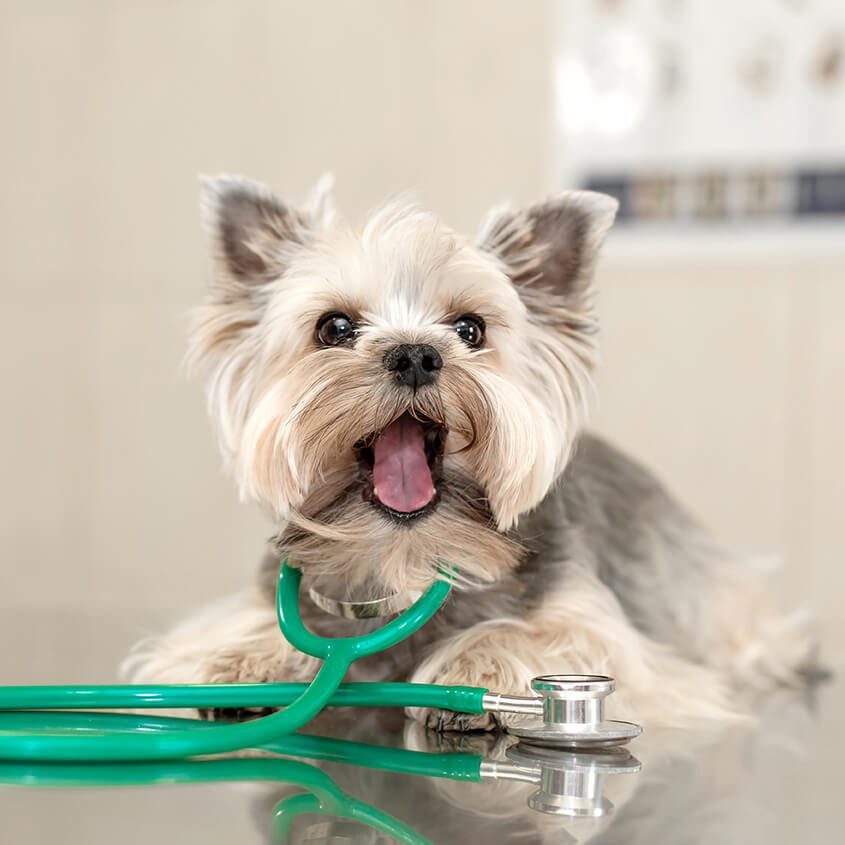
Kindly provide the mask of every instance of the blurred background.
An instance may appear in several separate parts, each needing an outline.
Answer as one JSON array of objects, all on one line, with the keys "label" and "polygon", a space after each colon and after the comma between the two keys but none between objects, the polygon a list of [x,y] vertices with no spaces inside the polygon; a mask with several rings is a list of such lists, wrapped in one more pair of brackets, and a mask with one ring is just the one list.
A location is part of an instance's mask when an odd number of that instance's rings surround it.
[{"label": "blurred background", "polygon": [[[845,633],[841,607],[845,454],[840,423],[845,393],[845,19],[842,0],[603,0],[521,3],[484,0],[365,0],[337,2],[10,0],[0,3],[0,164],[0,272],[3,482],[0,503],[0,616],[19,632],[32,611],[46,612],[79,645],[62,678],[19,665],[12,635],[0,642],[2,662],[20,680],[109,680],[77,660],[110,630],[115,660],[137,636],[251,580],[271,526],[254,507],[242,505],[220,466],[200,387],[180,375],[188,310],[202,298],[209,267],[197,209],[197,174],[225,171],[249,174],[297,200],[326,169],[335,172],[339,205],[354,220],[397,190],[410,188],[455,227],[472,230],[491,203],[529,202],[565,187],[593,186],[619,195],[623,210],[599,267],[605,353],[594,425],[658,472],[722,540],[744,553],[784,562],[777,589],[793,600],[809,602],[821,620],[829,659]],[[54,630],[29,630],[46,657],[64,647]]]}]

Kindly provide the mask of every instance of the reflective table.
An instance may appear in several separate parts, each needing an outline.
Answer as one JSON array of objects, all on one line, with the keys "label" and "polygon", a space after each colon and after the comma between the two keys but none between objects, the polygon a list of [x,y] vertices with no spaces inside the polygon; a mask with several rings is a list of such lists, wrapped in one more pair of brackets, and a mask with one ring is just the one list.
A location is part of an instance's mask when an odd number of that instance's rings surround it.
[{"label": "reflective table", "polygon": [[[0,813],[4,843],[202,842],[207,843],[427,843],[696,843],[811,843],[841,839],[836,783],[845,730],[838,715],[845,703],[845,688],[832,662],[833,678],[798,690],[778,690],[758,702],[758,717],[746,724],[668,732],[648,731],[625,749],[609,748],[594,752],[549,752],[516,743],[513,738],[488,734],[436,734],[427,732],[395,710],[330,711],[307,729],[312,736],[292,739],[283,747],[226,758],[155,766],[39,767],[0,763]],[[10,611],[0,616],[0,677],[3,683],[89,683],[114,681],[116,664],[142,629],[160,627],[156,620],[133,620],[121,615]]]}]

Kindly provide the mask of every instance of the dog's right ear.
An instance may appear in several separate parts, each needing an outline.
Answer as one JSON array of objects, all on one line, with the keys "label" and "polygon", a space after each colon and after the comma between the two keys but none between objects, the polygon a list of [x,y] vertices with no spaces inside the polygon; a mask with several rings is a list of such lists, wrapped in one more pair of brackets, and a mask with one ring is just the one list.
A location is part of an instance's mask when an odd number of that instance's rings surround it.
[{"label": "dog's right ear", "polygon": [[319,181],[307,203],[301,207],[288,206],[264,185],[239,177],[225,175],[202,179],[201,205],[205,226],[210,236],[214,267],[213,277],[204,304],[193,313],[190,345],[185,364],[189,370],[223,361],[245,363],[251,359],[256,332],[275,286],[271,283],[281,278],[295,253],[313,241],[317,233],[331,221],[334,212],[330,197],[332,181],[328,174]]},{"label": "dog's right ear", "polygon": [[315,230],[331,213],[327,198],[331,186],[329,177],[320,181],[309,205],[302,209],[289,206],[276,196],[271,189],[257,182],[240,177],[224,175],[202,179],[201,205],[204,222],[211,238],[218,285],[226,286],[228,282],[241,289],[263,284],[279,278],[285,270],[293,251],[311,242]]}]

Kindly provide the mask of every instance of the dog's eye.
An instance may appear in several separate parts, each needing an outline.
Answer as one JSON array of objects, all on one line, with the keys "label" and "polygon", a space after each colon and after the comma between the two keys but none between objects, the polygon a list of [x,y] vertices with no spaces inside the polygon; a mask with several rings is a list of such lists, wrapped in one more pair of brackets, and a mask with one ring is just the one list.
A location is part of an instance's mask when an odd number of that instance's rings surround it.
[{"label": "dog's eye", "polygon": [[351,318],[344,314],[336,312],[332,312],[322,316],[316,326],[316,338],[321,345],[328,346],[334,346],[348,342],[354,339],[356,335],[356,327]]},{"label": "dog's eye", "polygon": [[454,329],[460,338],[468,345],[475,348],[479,347],[483,344],[485,327],[484,322],[481,318],[474,315],[463,315],[456,320],[453,324]]}]

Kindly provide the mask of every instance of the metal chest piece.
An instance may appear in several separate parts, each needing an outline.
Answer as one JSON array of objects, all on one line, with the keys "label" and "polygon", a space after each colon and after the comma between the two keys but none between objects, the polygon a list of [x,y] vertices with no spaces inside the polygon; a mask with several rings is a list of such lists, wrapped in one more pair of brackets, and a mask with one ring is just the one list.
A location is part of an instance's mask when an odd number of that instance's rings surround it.
[{"label": "metal chest piece", "polygon": [[604,720],[604,700],[616,687],[612,677],[597,675],[544,675],[532,679],[532,689],[539,694],[542,704],[542,717],[529,715],[515,718],[507,725],[507,731],[526,743],[550,748],[573,749],[589,749],[619,746],[642,734],[642,727],[631,722]]}]

